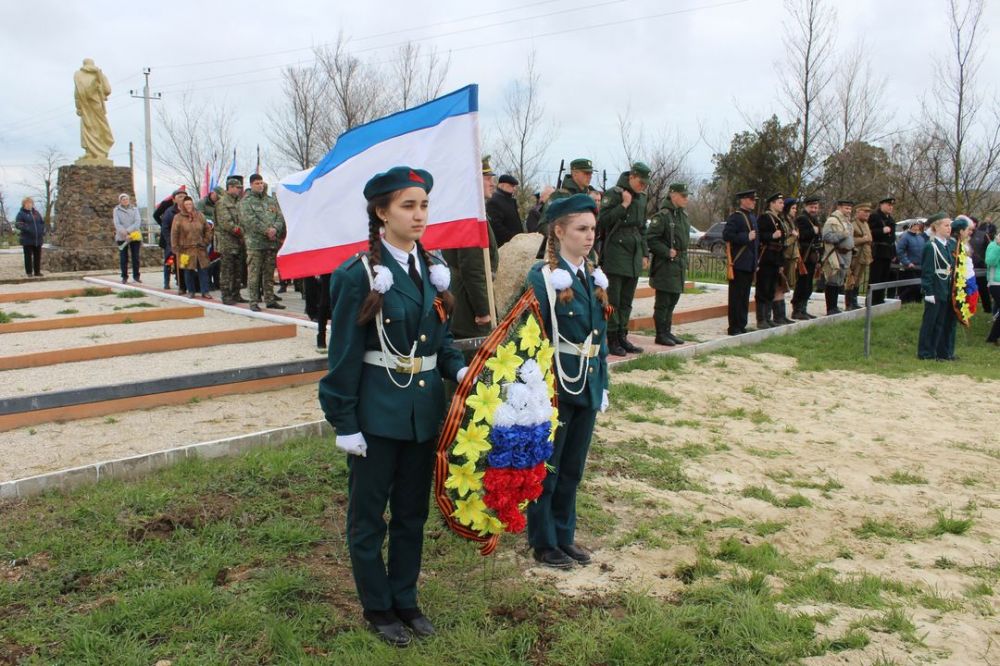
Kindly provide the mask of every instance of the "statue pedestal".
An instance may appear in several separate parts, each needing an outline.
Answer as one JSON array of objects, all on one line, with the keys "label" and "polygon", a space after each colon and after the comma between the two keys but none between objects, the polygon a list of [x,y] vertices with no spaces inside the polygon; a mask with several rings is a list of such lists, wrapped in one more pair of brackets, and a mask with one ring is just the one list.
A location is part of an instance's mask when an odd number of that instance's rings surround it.
[{"label": "statue pedestal", "polygon": [[[135,201],[131,170],[127,167],[103,166],[72,166],[59,167],[54,233],[51,242],[54,247],[45,253],[46,270],[54,272],[111,269],[118,270],[118,246],[114,239],[113,209],[117,206],[119,194],[126,193]],[[143,250],[143,265],[152,260],[161,263],[162,255],[158,246]]]}]

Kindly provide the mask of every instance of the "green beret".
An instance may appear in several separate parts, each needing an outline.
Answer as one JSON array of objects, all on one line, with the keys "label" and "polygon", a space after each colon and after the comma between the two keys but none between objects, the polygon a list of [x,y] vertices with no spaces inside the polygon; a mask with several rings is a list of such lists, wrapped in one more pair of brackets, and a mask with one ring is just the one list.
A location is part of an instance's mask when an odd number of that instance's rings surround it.
[{"label": "green beret", "polygon": [[226,181],[226,187],[238,186],[242,188],[243,184],[243,180],[242,176],[230,176]]},{"label": "green beret", "polygon": [[428,193],[432,190],[433,178],[429,172],[421,169],[416,169],[406,166],[398,166],[373,176],[364,187],[364,197],[370,202],[374,197],[384,194],[411,187],[419,187]]},{"label": "green beret", "polygon": [[930,225],[934,223],[942,220],[948,218],[948,214],[942,211],[930,215],[926,221],[926,225]]},{"label": "green beret", "polygon": [[689,194],[686,183],[673,183],[669,185],[668,192],[681,194],[685,196]]},{"label": "green beret", "polygon": [[547,207],[545,211],[545,221],[550,222],[571,214],[589,211],[597,214],[597,204],[589,194],[579,193],[552,201]]},{"label": "green beret", "polygon": [[644,180],[648,180],[651,173],[650,167],[641,161],[636,161],[631,165],[630,172],[632,175],[637,176]]},{"label": "green beret", "polygon": [[577,170],[593,172],[593,167],[591,159],[582,158],[578,158],[571,161],[570,166],[570,170]]},{"label": "green beret", "polygon": [[969,218],[963,215],[958,217],[952,221],[951,227],[952,233],[958,232],[964,230],[969,227],[970,222]]}]

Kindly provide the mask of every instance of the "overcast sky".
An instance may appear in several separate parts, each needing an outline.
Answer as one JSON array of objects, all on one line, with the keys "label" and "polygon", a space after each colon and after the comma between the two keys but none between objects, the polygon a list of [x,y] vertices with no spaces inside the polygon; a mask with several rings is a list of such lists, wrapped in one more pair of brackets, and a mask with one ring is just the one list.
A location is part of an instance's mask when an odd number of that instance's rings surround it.
[{"label": "overcast sky", "polygon": [[[281,67],[311,59],[309,46],[333,42],[342,30],[361,58],[388,59],[400,43],[411,40],[452,55],[445,92],[473,82],[480,85],[481,125],[490,132],[512,81],[522,75],[528,53],[534,50],[543,85],[543,102],[558,131],[545,167],[553,180],[560,158],[589,157],[612,178],[626,163],[618,138],[617,115],[628,107],[650,135],[666,132],[692,148],[688,165],[696,179],[710,175],[712,149],[726,147],[733,133],[776,112],[783,118],[776,64],[782,58],[783,0],[593,0],[511,1],[505,5],[448,0],[434,2],[294,0],[283,2],[152,2],[20,0],[8,3],[0,31],[0,91],[0,187],[14,203],[24,194],[28,168],[47,145],[56,146],[72,161],[82,154],[72,96],[72,76],[84,57],[92,57],[113,83],[108,113],[116,142],[110,154],[117,165],[128,165],[128,141],[136,143],[136,189],[144,204],[143,102],[129,97],[129,90],[142,88],[141,68],[152,67],[152,90],[163,92],[162,108],[177,104],[184,90],[207,102],[224,102],[238,111],[237,136],[241,173],[252,171],[256,143],[267,149],[265,111],[280,93]],[[881,96],[897,127],[913,126],[922,96],[932,93],[934,61],[948,50],[947,0],[844,0],[836,1],[838,50],[846,54],[864,38],[876,72],[889,82]],[[984,32],[980,84],[987,89],[1000,78],[1000,55],[990,45],[997,35]],[[178,183],[157,167],[157,197],[161,197]],[[988,3],[982,26],[1000,25],[1000,8]],[[266,177],[286,175],[275,165],[264,165]]]}]

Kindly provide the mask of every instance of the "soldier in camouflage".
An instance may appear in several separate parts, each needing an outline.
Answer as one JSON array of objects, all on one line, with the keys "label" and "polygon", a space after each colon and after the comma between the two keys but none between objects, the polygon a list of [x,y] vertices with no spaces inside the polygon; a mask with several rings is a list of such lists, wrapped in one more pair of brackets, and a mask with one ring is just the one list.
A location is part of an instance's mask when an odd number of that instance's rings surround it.
[{"label": "soldier in camouflage", "polygon": [[280,237],[284,235],[284,221],[275,200],[265,194],[264,188],[265,184],[260,174],[255,174],[250,177],[251,190],[240,204],[240,218],[246,239],[250,310],[259,311],[262,297],[266,309],[284,309],[284,306],[277,302],[273,289],[276,255],[281,243]]},{"label": "soldier in camouflage", "polygon": [[241,252],[244,245],[244,233],[240,221],[240,206],[243,180],[241,176],[230,176],[226,182],[226,190],[215,206],[215,234],[214,239],[216,251],[220,253],[220,287],[223,303],[229,305],[247,301],[240,294],[241,275],[242,271],[240,263]]}]

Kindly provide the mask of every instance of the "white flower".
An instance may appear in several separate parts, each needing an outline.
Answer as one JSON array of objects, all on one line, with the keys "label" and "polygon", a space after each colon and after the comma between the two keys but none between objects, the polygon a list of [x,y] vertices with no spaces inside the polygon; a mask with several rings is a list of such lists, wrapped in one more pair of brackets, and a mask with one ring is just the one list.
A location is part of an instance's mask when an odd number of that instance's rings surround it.
[{"label": "white flower", "polygon": [[384,294],[388,292],[393,285],[394,280],[391,271],[387,266],[381,265],[377,265],[373,267],[374,276],[372,283],[373,288],[379,293]]},{"label": "white flower", "polygon": [[606,275],[600,267],[595,267],[592,273],[596,286],[603,289],[607,289],[609,285],[609,281]]},{"label": "white flower", "polygon": [[554,290],[559,291],[571,287],[572,285],[573,278],[569,272],[561,268],[557,268],[551,272],[550,282]]},{"label": "white flower", "polygon": [[544,382],[542,370],[535,359],[527,359],[518,370],[518,374],[525,384],[532,385],[536,385],[541,384],[544,390]]},{"label": "white flower", "polygon": [[442,264],[434,264],[429,267],[430,279],[431,282],[438,292],[443,292],[449,290],[451,276],[449,268]]}]

